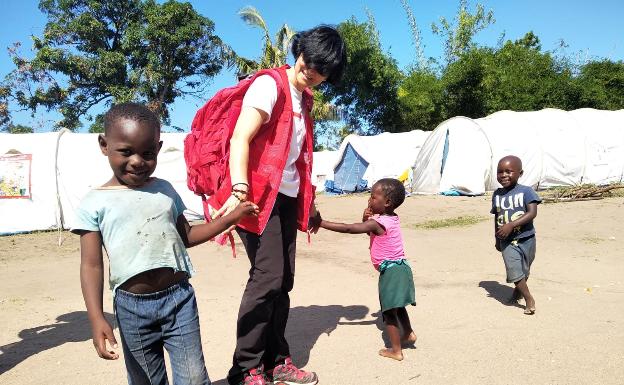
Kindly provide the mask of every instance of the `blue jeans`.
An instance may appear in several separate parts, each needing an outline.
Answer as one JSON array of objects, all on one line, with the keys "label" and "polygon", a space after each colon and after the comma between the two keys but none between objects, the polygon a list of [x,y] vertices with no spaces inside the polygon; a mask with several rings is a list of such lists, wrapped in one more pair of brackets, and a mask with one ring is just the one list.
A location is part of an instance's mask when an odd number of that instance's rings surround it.
[{"label": "blue jeans", "polygon": [[159,292],[147,294],[134,294],[118,289],[114,301],[116,317],[120,331],[125,362],[128,374],[128,384],[133,385],[168,385],[163,348],[167,349],[170,359],[174,385],[211,385],[206,369],[202,349],[197,304],[193,288],[186,280]]}]

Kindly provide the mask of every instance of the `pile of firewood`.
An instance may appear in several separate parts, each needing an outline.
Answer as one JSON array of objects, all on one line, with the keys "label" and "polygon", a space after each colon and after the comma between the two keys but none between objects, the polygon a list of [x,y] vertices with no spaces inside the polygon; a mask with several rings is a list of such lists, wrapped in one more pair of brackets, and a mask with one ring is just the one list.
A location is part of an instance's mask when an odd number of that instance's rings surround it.
[{"label": "pile of firewood", "polygon": [[576,201],[601,199],[607,197],[613,196],[613,191],[617,189],[624,189],[624,184],[612,184],[603,186],[599,186],[586,184],[576,186],[557,188],[541,191],[540,194],[544,202],[550,203],[551,202],[559,202]]}]

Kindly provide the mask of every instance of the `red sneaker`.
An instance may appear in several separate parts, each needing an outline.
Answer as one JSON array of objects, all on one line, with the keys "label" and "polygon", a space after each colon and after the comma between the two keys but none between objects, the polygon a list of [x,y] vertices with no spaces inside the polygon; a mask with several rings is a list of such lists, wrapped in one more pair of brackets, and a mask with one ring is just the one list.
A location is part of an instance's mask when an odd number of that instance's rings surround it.
[{"label": "red sneaker", "polygon": [[239,383],[239,385],[268,385],[267,380],[263,371],[263,367],[261,366],[250,370],[244,374],[242,382]]},{"label": "red sneaker", "polygon": [[292,362],[291,358],[287,357],[284,361],[284,363],[277,366],[267,372],[268,378],[276,384],[295,385],[299,385],[303,384],[310,385],[318,384],[318,378],[315,372],[308,372],[297,368]]}]

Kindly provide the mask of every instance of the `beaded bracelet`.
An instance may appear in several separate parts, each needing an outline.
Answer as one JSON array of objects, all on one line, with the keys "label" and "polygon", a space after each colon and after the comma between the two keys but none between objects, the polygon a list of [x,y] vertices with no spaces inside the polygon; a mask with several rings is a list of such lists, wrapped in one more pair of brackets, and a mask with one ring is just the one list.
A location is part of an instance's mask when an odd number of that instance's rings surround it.
[{"label": "beaded bracelet", "polygon": [[244,182],[239,182],[237,183],[236,183],[232,185],[232,189],[234,189],[234,186],[241,185],[243,185],[247,187],[248,190],[249,188],[249,184]]}]

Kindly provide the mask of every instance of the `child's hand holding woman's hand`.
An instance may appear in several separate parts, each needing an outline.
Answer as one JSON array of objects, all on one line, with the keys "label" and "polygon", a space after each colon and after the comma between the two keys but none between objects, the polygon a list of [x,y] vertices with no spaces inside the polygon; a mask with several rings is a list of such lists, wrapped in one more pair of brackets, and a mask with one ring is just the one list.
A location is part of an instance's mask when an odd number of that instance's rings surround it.
[{"label": "child's hand holding woman's hand", "polygon": [[321,216],[320,211],[317,210],[315,206],[313,206],[313,209],[310,215],[308,222],[308,231],[311,233],[316,234],[321,225],[322,221],[322,217]]},{"label": "child's hand holding woman's hand", "polygon": [[259,207],[252,202],[248,201],[243,201],[238,204],[233,210],[231,214],[236,222],[237,223],[245,217],[250,216],[257,216],[259,212]]}]

